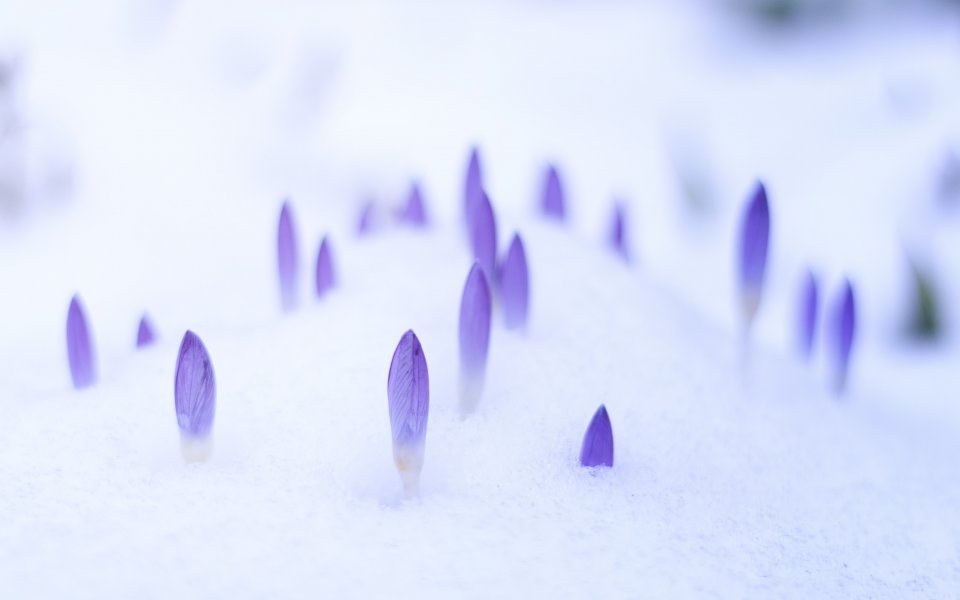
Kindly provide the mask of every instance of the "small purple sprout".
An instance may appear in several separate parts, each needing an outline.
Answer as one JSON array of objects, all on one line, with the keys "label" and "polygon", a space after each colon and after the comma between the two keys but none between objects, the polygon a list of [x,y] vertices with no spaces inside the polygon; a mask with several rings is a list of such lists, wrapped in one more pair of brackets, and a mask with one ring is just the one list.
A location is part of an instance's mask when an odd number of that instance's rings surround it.
[{"label": "small purple sprout", "polygon": [[519,234],[515,234],[500,270],[500,291],[506,328],[511,329],[521,329],[525,327],[528,319],[529,299],[529,282],[527,262],[524,246]]},{"label": "small purple sprout", "polygon": [[478,147],[473,147],[471,153],[465,179],[464,208],[464,215],[469,228],[475,206],[483,194],[482,174],[480,162],[479,151]]},{"label": "small purple sprout", "polygon": [[589,467],[603,466],[612,467],[614,458],[614,444],[611,423],[605,406],[601,404],[595,413],[584,436],[580,456],[580,462],[582,466]]},{"label": "small purple sprout", "polygon": [[154,329],[148,316],[145,314],[141,317],[138,328],[136,343],[136,348],[141,348],[153,345],[156,340]]},{"label": "small purple sprout", "polygon": [[565,201],[563,189],[557,168],[553,165],[549,165],[547,171],[544,184],[541,208],[544,215],[550,218],[560,221],[564,221],[566,217]]},{"label": "small purple sprout", "polygon": [[813,272],[808,270],[804,278],[800,294],[798,344],[800,353],[803,358],[809,359],[813,352],[815,337],[818,306],[818,285],[816,277]]},{"label": "small purple sprout", "polygon": [[324,236],[318,254],[316,264],[316,268],[315,287],[317,296],[322,297],[331,289],[335,286],[336,280],[329,240],[328,236]]},{"label": "small purple sprout", "polygon": [[621,203],[617,202],[614,207],[614,210],[609,238],[609,242],[613,250],[621,256],[624,261],[630,262],[630,254],[628,246],[625,228],[626,228],[625,209]]},{"label": "small purple sprout", "polygon": [[94,385],[97,380],[97,369],[95,353],[84,310],[78,295],[74,295],[69,306],[66,329],[66,337],[69,365],[74,388],[79,390]]},{"label": "small purple sprout", "polygon": [[426,360],[419,340],[412,330],[408,330],[402,337],[396,348],[390,365],[387,384],[388,404],[392,435],[394,460],[408,496],[416,495],[419,485],[419,478],[423,465],[425,441],[429,409],[429,380]]},{"label": "small purple sprout", "polygon": [[411,186],[407,199],[406,204],[400,216],[401,220],[416,227],[423,227],[427,225],[427,219],[421,190],[418,182],[413,182]]},{"label": "small purple sprout", "polygon": [[181,435],[181,443],[184,459],[188,462],[195,462],[205,460],[211,451],[210,438],[215,414],[216,394],[216,384],[214,372],[208,352],[199,337],[189,329],[185,334],[179,349],[175,372],[175,384],[174,391],[177,420]]},{"label": "small purple sprout", "polygon": [[474,211],[469,223],[470,227],[469,233],[472,253],[474,258],[483,270],[488,282],[493,280],[495,275],[497,247],[497,237],[496,222],[492,206],[486,193],[482,192],[474,207]]},{"label": "small purple sprout", "polygon": [[357,232],[359,236],[365,236],[371,233],[374,224],[375,216],[375,204],[373,200],[370,200],[362,207],[357,227]]},{"label": "small purple sprout", "polygon": [[745,210],[743,217],[740,239],[739,265],[741,306],[746,327],[749,328],[760,304],[766,264],[770,225],[770,218],[766,191],[762,183],[758,182]]},{"label": "small purple sprout", "polygon": [[278,270],[282,307],[285,312],[290,312],[296,307],[298,300],[298,253],[292,211],[289,201],[285,201],[282,207],[279,220],[277,244],[278,250]]},{"label": "small purple sprout", "polygon": [[853,289],[849,280],[845,279],[842,291],[834,306],[832,318],[832,333],[833,337],[832,344],[835,353],[834,360],[835,377],[834,384],[834,391],[839,394],[843,392],[847,385],[849,370],[849,363],[856,329],[855,302]]},{"label": "small purple sprout", "polygon": [[474,411],[483,391],[490,338],[491,304],[491,294],[483,271],[478,263],[474,263],[465,284],[460,307],[459,330],[460,374],[460,401],[461,415],[466,416]]}]

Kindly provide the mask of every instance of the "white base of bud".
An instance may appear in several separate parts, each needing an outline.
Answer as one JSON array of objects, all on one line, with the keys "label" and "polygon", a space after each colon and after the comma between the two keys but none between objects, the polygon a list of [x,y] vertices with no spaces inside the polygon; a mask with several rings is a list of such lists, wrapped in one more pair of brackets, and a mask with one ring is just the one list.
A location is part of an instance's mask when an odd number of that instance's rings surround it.
[{"label": "white base of bud", "polygon": [[484,386],[484,378],[482,374],[478,376],[466,376],[461,374],[459,392],[459,400],[460,414],[461,418],[465,418],[475,411],[483,392]]},{"label": "white base of bud", "polygon": [[394,444],[394,460],[402,481],[405,494],[408,498],[419,496],[419,481],[424,459],[424,448],[422,444],[418,445],[402,445]]},{"label": "white base of bud", "polygon": [[188,435],[181,435],[181,450],[185,463],[193,463],[205,461],[211,454],[213,445],[211,436],[201,438]]}]

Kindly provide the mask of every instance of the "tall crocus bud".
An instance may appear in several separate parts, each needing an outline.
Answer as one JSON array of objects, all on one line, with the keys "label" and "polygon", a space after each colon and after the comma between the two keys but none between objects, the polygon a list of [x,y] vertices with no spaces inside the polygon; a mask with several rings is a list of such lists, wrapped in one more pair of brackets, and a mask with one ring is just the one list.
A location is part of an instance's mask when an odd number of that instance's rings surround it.
[{"label": "tall crocus bud", "polygon": [[614,444],[611,423],[605,407],[602,403],[595,413],[588,427],[583,440],[580,455],[580,464],[586,467],[606,466],[612,468],[614,456]]},{"label": "tall crocus bud", "polygon": [[323,297],[329,290],[335,286],[336,280],[328,236],[324,236],[318,254],[316,264],[315,289],[318,297]]},{"label": "tall crocus bud", "polygon": [[550,218],[561,221],[565,220],[566,213],[564,193],[557,168],[549,164],[546,174],[543,191],[541,207],[543,214]]},{"label": "tall crocus bud", "polygon": [[466,174],[465,179],[464,206],[464,212],[465,218],[469,226],[475,206],[483,193],[482,174],[478,147],[474,147],[471,152]]},{"label": "tall crocus bud", "polygon": [[818,286],[816,277],[813,272],[808,270],[803,280],[799,298],[798,331],[798,347],[801,354],[804,358],[810,358],[814,346],[818,306]]},{"label": "tall crocus bud", "polygon": [[426,225],[427,221],[422,194],[419,184],[415,182],[411,184],[411,186],[406,202],[406,204],[401,214],[401,220],[414,226],[418,227],[422,227]]},{"label": "tall crocus bud", "polygon": [[68,359],[74,389],[81,389],[94,385],[97,380],[97,368],[95,352],[86,317],[79,296],[75,295],[72,299],[68,310],[66,330],[66,336]]},{"label": "tall crocus bud", "polygon": [[180,346],[175,372],[175,384],[174,391],[177,420],[181,435],[181,446],[184,458],[188,462],[195,462],[205,460],[211,451],[211,435],[215,413],[216,395],[216,385],[213,367],[208,352],[199,337],[191,331],[187,331]]},{"label": "tall crocus bud", "polygon": [[138,348],[146,347],[154,344],[156,339],[153,327],[147,315],[145,313],[141,318],[138,327],[136,346]]},{"label": "tall crocus bud", "polygon": [[291,311],[296,307],[298,298],[298,261],[297,246],[292,211],[289,202],[284,202],[279,219],[277,244],[278,250],[278,272],[282,307],[285,312]]},{"label": "tall crocus bud", "polygon": [[850,357],[855,334],[856,319],[855,312],[855,302],[852,286],[849,280],[845,280],[839,297],[834,305],[831,325],[832,344],[834,352],[834,388],[837,393],[842,393],[846,387],[848,378]]},{"label": "tall crocus bud", "polygon": [[465,416],[473,412],[483,391],[489,345],[491,313],[491,296],[489,287],[483,271],[478,263],[474,263],[466,281],[461,301],[459,323],[460,381],[460,401],[461,415]]},{"label": "tall crocus bud", "polygon": [[762,183],[758,182],[744,212],[741,229],[739,255],[739,275],[741,308],[746,326],[750,326],[760,304],[766,263],[770,224],[769,210],[766,191]]},{"label": "tall crocus bud", "polygon": [[423,465],[425,440],[429,408],[429,380],[426,360],[419,340],[412,330],[408,330],[400,339],[390,364],[387,386],[388,405],[393,441],[394,460],[408,495],[415,495],[418,489],[420,473]]},{"label": "tall crocus bud", "polygon": [[630,258],[626,233],[625,212],[623,205],[617,201],[614,207],[614,211],[609,236],[609,242],[612,249],[620,255],[625,261],[629,262]]},{"label": "tall crocus bud", "polygon": [[519,234],[515,234],[510,245],[505,259],[500,270],[500,291],[506,327],[510,329],[520,329],[525,327],[527,322],[529,297],[528,292],[529,282],[527,262],[524,246]]},{"label": "tall crocus bud", "polygon": [[495,217],[492,206],[486,193],[481,191],[480,197],[477,201],[469,224],[470,228],[469,232],[473,257],[483,270],[488,281],[493,281],[492,277],[495,275],[497,244],[497,234]]}]

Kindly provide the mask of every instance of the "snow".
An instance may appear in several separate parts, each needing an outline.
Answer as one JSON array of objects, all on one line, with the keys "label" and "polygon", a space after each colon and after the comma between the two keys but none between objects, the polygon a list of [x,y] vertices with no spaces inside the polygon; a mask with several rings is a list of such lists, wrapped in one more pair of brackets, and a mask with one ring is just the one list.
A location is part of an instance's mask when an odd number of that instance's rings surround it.
[{"label": "snow", "polygon": [[[954,25],[937,12],[877,13],[842,28],[769,38],[698,3],[552,3],[285,5],[265,13],[256,6],[105,0],[80,9],[11,1],[0,7],[0,40],[25,49],[20,103],[29,120],[30,207],[0,228],[0,413],[0,588],[12,597],[758,597],[952,597],[960,588],[960,412],[955,401],[956,336],[931,347],[905,346],[894,331],[904,302],[904,246],[917,249],[944,279],[960,265],[956,218],[934,210],[931,188],[944,149],[956,140],[960,69]],[[476,414],[461,420],[457,408],[457,315],[470,260],[460,218],[464,169],[472,143],[479,143],[503,252],[515,230],[523,234],[531,276],[531,321],[525,334],[507,331],[496,314],[486,386]],[[828,302],[850,273],[862,308],[849,394],[839,399],[827,390],[826,364],[802,364],[792,355],[794,295],[808,263],[821,272]],[[392,459],[385,385],[390,359],[401,334],[411,327],[421,340],[430,370],[431,405],[420,499],[406,501]],[[734,309],[733,238],[742,202],[758,174],[768,183],[773,223],[768,285],[746,364]],[[200,334],[212,357],[219,387],[213,454],[206,463],[183,465],[173,406],[173,369],[180,338],[188,327]],[[101,383],[81,393],[71,390],[63,337],[67,306],[74,291],[82,294],[99,354]],[[282,316],[276,277],[276,227],[281,201],[291,197],[300,245],[302,309]],[[615,467],[593,472],[576,464],[583,432],[600,403],[610,411],[615,443]],[[557,160],[567,189],[570,224],[545,223],[533,213],[547,160]],[[684,206],[671,159],[687,148],[715,190],[701,215]],[[634,262],[627,266],[605,245],[614,194],[626,200]],[[420,178],[432,226],[424,232],[391,224],[413,177]],[[310,298],[315,252],[329,233],[339,285],[321,301]],[[75,188],[67,199],[44,192],[44,157],[72,158]],[[361,239],[354,229],[367,197],[378,201],[379,228]],[[158,330],[158,345],[135,352],[136,325],[145,310]],[[960,297],[943,278],[948,308]]]}]

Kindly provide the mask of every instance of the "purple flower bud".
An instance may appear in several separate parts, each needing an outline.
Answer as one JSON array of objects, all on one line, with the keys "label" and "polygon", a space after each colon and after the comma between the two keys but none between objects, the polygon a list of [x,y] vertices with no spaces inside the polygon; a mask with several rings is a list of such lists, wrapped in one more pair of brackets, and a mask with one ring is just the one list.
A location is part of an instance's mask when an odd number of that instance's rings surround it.
[{"label": "purple flower bud", "polygon": [[375,205],[374,201],[370,200],[362,207],[357,227],[357,232],[359,236],[363,236],[367,235],[372,231],[375,217]]},{"label": "purple flower bud", "polygon": [[136,344],[137,349],[155,344],[156,336],[153,327],[147,315],[145,313],[141,318],[138,328]]},{"label": "purple flower bud", "polygon": [[626,225],[625,220],[625,213],[623,205],[618,202],[615,205],[609,239],[611,247],[626,261],[630,262],[630,256],[627,242],[625,229]]},{"label": "purple flower bud", "polygon": [[216,394],[216,385],[214,372],[208,352],[199,337],[191,331],[186,331],[180,346],[175,372],[175,385],[174,392],[176,413],[183,443],[184,456],[188,461],[201,460],[209,453],[209,447],[206,443],[211,433],[215,414]]},{"label": "purple flower bud", "polygon": [[804,278],[800,294],[798,344],[801,355],[805,358],[809,358],[813,351],[815,336],[818,305],[818,287],[817,280],[813,272],[808,270]]},{"label": "purple flower bud", "polygon": [[97,377],[97,369],[95,353],[85,314],[78,295],[72,298],[68,311],[66,333],[68,360],[73,384],[75,389],[83,389],[96,383]]},{"label": "purple flower bud", "polygon": [[491,294],[483,270],[475,262],[466,281],[461,301],[459,325],[460,375],[460,395],[462,416],[471,413],[475,408],[483,389],[489,345],[491,313]]},{"label": "purple flower bud", "polygon": [[471,152],[465,180],[464,209],[464,214],[469,227],[476,202],[478,201],[483,193],[482,173],[481,168],[478,148],[474,147]]},{"label": "purple flower bud", "polygon": [[614,445],[611,423],[605,407],[602,403],[592,418],[584,437],[580,455],[580,464],[586,467],[604,466],[613,467]]},{"label": "purple flower bud", "polygon": [[394,460],[408,493],[416,491],[423,463],[425,439],[429,409],[429,380],[426,360],[419,340],[412,330],[408,330],[402,337],[393,355],[389,370],[387,386],[388,405],[393,441]]},{"label": "purple flower bud", "polygon": [[515,234],[511,243],[500,271],[500,291],[506,327],[510,329],[519,329],[525,327],[528,319],[528,293],[529,283],[527,263],[524,246],[519,234]]},{"label": "purple flower bud", "polygon": [[292,310],[297,306],[298,286],[298,258],[292,211],[289,202],[285,201],[282,207],[278,227],[278,271],[280,286],[282,308],[286,313]]},{"label": "purple flower bud", "polygon": [[834,384],[836,393],[842,393],[847,385],[850,358],[855,332],[855,303],[853,289],[849,280],[845,279],[842,291],[834,306],[832,318],[832,346],[835,354],[834,358],[835,380]]},{"label": "purple flower bud", "polygon": [[752,321],[760,304],[767,254],[770,225],[769,211],[766,191],[762,183],[758,182],[743,216],[740,240],[739,269],[741,302],[745,322],[749,325]]},{"label": "purple flower bud", "polygon": [[414,226],[421,227],[427,225],[427,220],[421,190],[419,184],[414,181],[411,186],[404,209],[401,214],[401,220]]},{"label": "purple flower bud", "polygon": [[563,190],[558,172],[554,165],[549,165],[547,170],[543,192],[541,209],[544,215],[551,218],[561,221],[565,220],[565,202]]},{"label": "purple flower bud", "polygon": [[473,257],[483,270],[489,283],[495,274],[497,247],[497,239],[496,222],[491,203],[485,192],[481,192],[480,199],[475,203],[473,215],[470,221],[470,240]]},{"label": "purple flower bud", "polygon": [[335,286],[336,280],[328,236],[324,236],[318,254],[316,264],[316,276],[315,283],[316,293],[318,297],[323,297],[329,290]]}]

